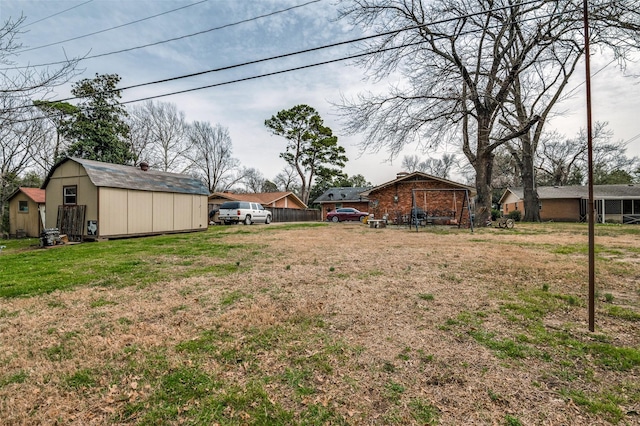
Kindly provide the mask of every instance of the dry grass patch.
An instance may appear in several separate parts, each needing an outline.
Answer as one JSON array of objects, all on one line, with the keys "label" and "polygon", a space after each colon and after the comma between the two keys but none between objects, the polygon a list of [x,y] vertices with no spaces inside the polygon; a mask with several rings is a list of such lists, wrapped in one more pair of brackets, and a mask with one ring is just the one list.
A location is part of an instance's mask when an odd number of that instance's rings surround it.
[{"label": "dry grass patch", "polygon": [[227,244],[242,248],[231,259],[208,259],[203,247],[190,255],[188,238],[182,237],[185,246],[148,261],[167,263],[162,281],[141,286],[87,286],[40,296],[0,299],[0,424],[246,424],[540,424],[632,424],[640,422],[640,333],[637,326],[640,309],[640,244],[635,234],[624,233],[628,228],[599,228],[597,266],[597,333],[587,332],[585,226],[518,224],[515,230],[481,229],[472,234],[467,230],[427,229],[412,233],[405,228],[370,229],[360,224],[333,224],[317,227],[263,226],[218,228],[208,231],[221,248]]}]

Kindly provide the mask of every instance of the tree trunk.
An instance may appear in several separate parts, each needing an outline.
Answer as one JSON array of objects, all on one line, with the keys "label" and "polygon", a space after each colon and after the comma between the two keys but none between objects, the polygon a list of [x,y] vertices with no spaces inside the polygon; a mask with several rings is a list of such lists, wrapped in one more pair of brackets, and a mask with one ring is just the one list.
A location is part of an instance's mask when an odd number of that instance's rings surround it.
[{"label": "tree trunk", "polygon": [[480,151],[473,165],[476,173],[476,192],[477,190],[476,200],[474,226],[484,226],[491,217],[492,201],[492,195],[490,183],[492,176],[493,159],[494,155],[490,152]]},{"label": "tree trunk", "polygon": [[528,222],[540,222],[540,214],[539,210],[540,202],[536,187],[535,179],[534,160],[535,150],[528,135],[524,135],[520,139],[521,145],[521,149],[517,150],[512,146],[508,144],[507,147],[512,155],[517,164],[520,171],[520,176],[523,188],[523,197],[524,213],[522,220]]},{"label": "tree trunk", "polygon": [[535,180],[533,160],[531,153],[523,153],[521,168],[521,174],[523,186],[524,206],[524,215],[523,220],[529,222],[540,222],[540,216],[539,207],[540,203],[535,184]]}]

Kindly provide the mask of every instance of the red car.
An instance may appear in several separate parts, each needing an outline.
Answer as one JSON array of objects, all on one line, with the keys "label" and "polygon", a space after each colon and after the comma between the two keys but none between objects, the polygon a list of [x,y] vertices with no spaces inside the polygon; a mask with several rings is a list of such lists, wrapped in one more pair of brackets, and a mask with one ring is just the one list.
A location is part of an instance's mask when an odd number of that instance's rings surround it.
[{"label": "red car", "polygon": [[346,221],[357,221],[364,222],[365,217],[369,216],[369,213],[360,211],[354,208],[338,208],[338,209],[331,211],[327,214],[327,220],[335,222]]}]

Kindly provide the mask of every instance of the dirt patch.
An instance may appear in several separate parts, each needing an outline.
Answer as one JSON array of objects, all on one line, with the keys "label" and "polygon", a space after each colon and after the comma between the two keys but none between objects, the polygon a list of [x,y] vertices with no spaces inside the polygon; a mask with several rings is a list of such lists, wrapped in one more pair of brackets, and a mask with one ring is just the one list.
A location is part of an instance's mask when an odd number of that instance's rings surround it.
[{"label": "dirt patch", "polygon": [[[572,357],[575,345],[601,341],[627,348],[640,348],[639,324],[606,315],[608,304],[599,299],[596,334],[588,333],[586,304],[587,276],[586,255],[559,252],[554,248],[586,244],[585,237],[574,232],[516,232],[488,229],[472,232],[446,229],[412,232],[404,228],[370,229],[361,224],[339,224],[318,228],[287,229],[248,227],[238,234],[230,227],[224,241],[254,244],[262,253],[237,259],[242,266],[251,259],[246,271],[224,277],[199,276],[138,288],[93,287],[29,298],[0,300],[0,385],[0,424],[88,424],[137,423],[137,418],[120,414],[129,405],[148,402],[155,382],[143,374],[144,366],[130,366],[149,362],[150,353],[161,352],[169,370],[193,362],[178,345],[202,339],[203,333],[216,331],[221,355],[197,359],[229,383],[245,385],[255,376],[251,366],[258,366],[263,377],[279,377],[299,363],[322,355],[325,368],[309,367],[308,385],[314,391],[301,397],[283,382],[269,382],[270,399],[295,413],[312,404],[332,409],[347,424],[424,424],[416,412],[416,402],[436,408],[439,424],[504,424],[509,421],[530,425],[638,423],[638,402],[630,398],[617,402],[621,418],[580,405],[575,395],[601,395],[625,389],[640,396],[637,364],[624,372],[605,367],[586,349]],[[638,249],[638,239],[627,236],[600,237],[597,244],[622,250],[620,254],[598,261],[598,294],[610,293],[628,309],[639,310],[640,265],[623,247]],[[541,319],[539,331],[555,341],[547,346],[536,333],[536,319]],[[225,359],[222,349],[234,350],[236,361]],[[260,334],[277,330],[291,331],[274,337]],[[82,371],[90,372],[90,382],[82,384]],[[256,336],[264,337],[264,343],[248,342]],[[544,314],[533,308],[544,301]],[[253,423],[248,417],[233,424]]]}]

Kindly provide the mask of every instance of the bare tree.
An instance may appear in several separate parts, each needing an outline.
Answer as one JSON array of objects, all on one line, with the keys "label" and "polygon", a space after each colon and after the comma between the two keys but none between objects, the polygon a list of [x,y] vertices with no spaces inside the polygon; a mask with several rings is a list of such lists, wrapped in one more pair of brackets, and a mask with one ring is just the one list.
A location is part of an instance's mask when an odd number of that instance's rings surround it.
[{"label": "bare tree", "polygon": [[[559,186],[583,184],[586,178],[588,165],[587,150],[587,134],[586,129],[581,129],[575,138],[569,139],[557,133],[552,133],[542,140],[541,147],[536,166],[538,173],[538,184]],[[631,176],[638,165],[638,157],[630,158],[626,156],[626,146],[621,141],[613,142],[613,133],[608,127],[608,122],[596,122],[593,131],[593,162],[596,172],[595,183],[605,183],[607,175],[616,172],[623,172]]]},{"label": "bare tree", "polygon": [[[20,176],[33,166],[33,155],[35,147],[41,143],[43,135],[39,120],[25,119],[28,115],[21,114],[22,120],[14,123],[9,126],[0,126],[0,219],[5,216],[8,198],[17,187],[17,183]],[[3,106],[7,106],[6,101]]]},{"label": "bare tree", "polygon": [[401,164],[402,170],[409,172],[422,171],[422,160],[420,156],[413,154],[415,155],[405,155],[403,159]]},{"label": "bare tree", "polygon": [[549,51],[550,55],[540,55],[539,62],[516,77],[510,91],[511,102],[507,102],[503,107],[503,119],[500,124],[513,131],[525,124],[529,116],[538,115],[541,119],[525,133],[507,142],[506,147],[517,164],[523,189],[524,214],[523,221],[536,222],[540,221],[539,205],[540,201],[537,193],[535,181],[535,165],[536,155],[544,127],[551,116],[553,108],[559,100],[583,53],[582,45],[571,39],[566,40],[558,39],[554,49]]},{"label": "bare tree", "polygon": [[640,166],[640,160],[636,157],[628,157],[626,154],[626,148],[622,142],[613,142],[594,147],[594,172],[593,183],[597,185],[612,184],[630,184],[634,182],[633,176]]},{"label": "bare tree", "polygon": [[183,111],[178,111],[175,104],[170,103],[147,101],[141,106],[133,108],[130,113],[131,117],[130,125],[135,129],[130,137],[132,147],[139,161],[144,160],[152,167],[165,171],[183,173],[187,171],[191,165],[189,160],[191,147],[187,131],[187,125]]},{"label": "bare tree", "polygon": [[[407,81],[391,88],[388,94],[362,94],[355,100],[343,100],[342,110],[350,132],[365,132],[364,146],[379,150],[385,148],[393,158],[408,143],[416,142],[425,150],[445,141],[461,140],[461,149],[474,169],[478,210],[475,215],[482,224],[490,213],[491,201],[490,193],[494,151],[507,142],[527,135],[541,119],[538,109],[519,108],[517,122],[500,122],[506,110],[513,111],[514,92],[523,86],[517,79],[522,75],[534,76],[541,60],[551,60],[560,43],[577,46],[582,38],[582,0],[534,3],[517,0],[352,0],[342,13],[353,23],[381,36],[368,42],[364,49],[369,55],[359,63],[368,69],[373,77],[380,80],[395,72],[403,75]],[[634,15],[638,0],[616,1],[616,12]],[[595,1],[602,9],[599,14],[613,17],[611,2]],[[631,26],[626,34],[634,41],[638,40],[637,26]],[[567,57],[567,65],[571,66],[573,57]],[[571,52],[579,55],[583,52],[578,48]],[[602,37],[607,30],[603,26]]]},{"label": "bare tree", "polygon": [[136,106],[129,109],[128,124],[130,129],[129,136],[129,144],[134,157],[135,165],[143,161],[148,162],[151,167],[155,167],[154,163],[150,163],[153,151],[152,142],[153,124],[150,116],[146,113],[146,109],[142,106]]},{"label": "bare tree", "polygon": [[203,178],[211,192],[219,191],[231,188],[235,184],[242,179],[242,174],[236,174],[239,167],[239,161],[232,157],[232,143],[228,129],[218,124],[213,128],[210,123],[196,121],[189,128],[189,137],[192,148],[189,154],[192,170]]},{"label": "bare tree", "polygon": [[[76,68],[79,58],[70,59],[56,69],[27,67],[17,67],[13,59],[24,47],[19,41],[20,35],[24,32],[22,28],[26,18],[22,16],[15,19],[10,18],[0,25],[0,74],[0,97],[6,97],[26,99],[37,96],[46,96],[52,88],[68,82],[76,75]],[[3,120],[8,120],[7,114],[11,115],[16,109],[24,110],[27,104],[19,106],[13,104],[7,109],[6,103],[0,111]],[[3,125],[8,124],[3,121]]]},{"label": "bare tree", "polygon": [[412,172],[417,171],[430,174],[437,177],[448,179],[451,172],[456,163],[456,156],[453,154],[448,154],[444,153],[441,159],[435,158],[429,158],[422,160],[418,155],[405,156],[402,161],[402,168],[407,171]]},{"label": "bare tree", "polygon": [[262,189],[265,182],[265,179],[263,175],[258,169],[252,168],[243,168],[243,177],[242,181],[245,187],[247,193],[257,193],[262,192]]},{"label": "bare tree", "polygon": [[519,170],[518,165],[509,151],[506,148],[502,147],[496,150],[494,160],[492,186],[495,195],[497,190],[501,194],[503,190],[509,187],[516,187],[521,186],[521,174]]},{"label": "bare tree", "polygon": [[10,18],[0,25],[0,218],[5,216],[7,198],[14,189],[17,178],[34,166],[34,154],[40,152],[45,137],[43,123],[39,121],[38,112],[34,107],[31,98],[44,98],[48,96],[52,88],[67,82],[75,75],[76,59],[67,62],[57,69],[44,68],[37,70],[31,67],[17,67],[13,59],[23,47],[18,40],[25,17],[14,19]]},{"label": "bare tree", "polygon": [[66,152],[70,142],[65,136],[72,121],[72,116],[77,111],[77,107],[66,102],[48,101],[39,101],[34,101],[34,105],[46,116],[40,120],[44,134],[42,142],[34,151],[34,160],[46,175],[52,166],[63,157],[64,153]]},{"label": "bare tree", "polygon": [[34,117],[29,130],[32,134],[30,141],[31,162],[28,170],[43,178],[48,174],[51,169],[61,157],[61,153],[64,152],[65,146],[63,138],[59,138],[56,130],[49,122],[39,119],[39,117]]},{"label": "bare tree", "polygon": [[[571,184],[581,184],[584,177],[581,168],[581,163],[586,155],[587,145],[584,141],[579,138],[569,139],[565,138],[557,132],[553,132],[542,139],[536,165],[537,173],[537,184],[542,185],[563,186]],[[578,176],[579,181],[574,180]]]},{"label": "bare tree", "polygon": [[287,165],[282,171],[275,176],[274,182],[280,190],[286,192],[290,191],[294,193],[299,196],[301,187],[297,172],[291,165]]}]

